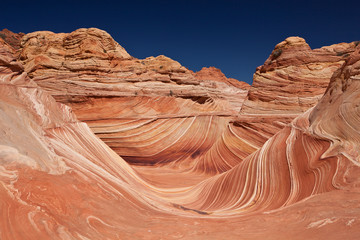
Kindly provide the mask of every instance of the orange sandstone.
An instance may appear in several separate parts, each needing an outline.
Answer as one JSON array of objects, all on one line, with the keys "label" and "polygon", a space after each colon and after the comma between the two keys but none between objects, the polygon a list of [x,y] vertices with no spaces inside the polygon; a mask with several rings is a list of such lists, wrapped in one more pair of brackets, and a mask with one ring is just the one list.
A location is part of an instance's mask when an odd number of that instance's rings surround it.
[{"label": "orange sandstone", "polygon": [[[163,57],[138,60],[132,58],[104,32],[94,29],[80,29],[71,34],[33,33],[24,37],[19,62],[15,49],[0,39],[0,204],[3,219],[0,223],[0,239],[202,239],[356,239],[360,234],[359,210],[360,196],[360,151],[359,107],[360,101],[360,47],[354,43],[336,45],[311,51],[301,39],[291,37],[274,50],[282,49],[281,54],[273,52],[268,61],[257,72],[258,85],[252,86],[239,115],[236,114],[243,102],[231,94],[244,91],[212,78],[212,74],[204,74],[204,79],[200,80],[176,62]],[[309,67],[307,74],[297,76],[300,82],[313,81],[313,92],[293,92],[307,103],[292,101],[292,94],[282,92],[280,87],[271,90],[280,96],[265,95],[268,90],[264,75],[273,82],[282,82],[281,73],[296,74]],[[169,80],[160,90],[150,85],[162,82],[154,79],[156,66],[165,68]],[[105,49],[121,67],[122,71],[112,70],[108,65],[111,60],[98,49]],[[107,145],[124,155],[131,162],[154,164],[157,166],[131,166]],[[149,91],[131,95],[137,83],[145,83],[140,89]],[[173,85],[173,96],[166,96],[165,88]],[[144,67],[134,68],[136,61],[144,61]],[[171,81],[174,72],[179,74],[175,85]],[[177,92],[182,86],[188,90],[182,95]],[[125,86],[118,96],[116,86]],[[130,73],[138,75],[132,79],[124,76]],[[329,84],[327,88],[322,88],[326,80]],[[145,72],[131,73],[142,68]],[[80,122],[75,115],[89,123]],[[202,92],[210,91],[209,95],[203,96]],[[318,65],[311,73],[312,64]],[[224,96],[217,95],[228,89]],[[198,170],[189,172],[182,169]]]}]

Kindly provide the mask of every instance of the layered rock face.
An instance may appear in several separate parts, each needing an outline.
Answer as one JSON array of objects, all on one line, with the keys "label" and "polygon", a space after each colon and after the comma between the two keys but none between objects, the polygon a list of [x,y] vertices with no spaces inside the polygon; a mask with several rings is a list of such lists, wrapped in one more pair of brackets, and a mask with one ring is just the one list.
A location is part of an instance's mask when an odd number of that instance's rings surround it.
[{"label": "layered rock face", "polygon": [[200,171],[207,166],[214,166],[211,168],[207,167],[207,172],[223,172],[229,170],[259,148],[272,136],[282,129],[296,117],[317,103],[325,91],[330,79],[336,70],[344,63],[347,58],[356,48],[358,42],[336,44],[331,46],[318,49],[311,50],[309,46],[304,39],[297,37],[290,37],[277,45],[263,66],[258,67],[254,75],[254,82],[250,89],[242,107],[239,115],[235,120],[231,120],[221,138],[199,159],[195,169]]},{"label": "layered rock face", "polygon": [[[179,98],[188,99],[200,104],[224,99],[231,98],[228,105],[215,104],[224,111],[230,112],[240,110],[244,96],[248,91],[231,86],[230,81],[224,76],[220,79],[196,79],[193,73],[175,61],[164,56],[150,57],[142,60],[131,57],[128,53],[105,32],[98,29],[80,29],[68,34],[56,34],[49,32],[37,32],[26,35],[22,40],[21,59],[29,76],[61,102],[72,104],[74,102],[80,101],[85,97],[89,98],[114,97],[134,97],[175,96]],[[239,97],[234,99],[235,94]]]},{"label": "layered rock face", "polygon": [[29,79],[22,65],[16,61],[14,49],[0,39],[0,167],[0,205],[2,220],[0,224],[0,239],[132,239],[138,234],[136,230],[153,219],[147,218],[153,210],[155,216],[169,208],[170,204],[165,204],[157,195],[149,196],[150,188],[135,172],[127,163],[98,138],[93,133],[87,125],[77,120],[71,109],[67,106],[56,102],[54,98],[45,92],[35,83]]},{"label": "layered rock face", "polygon": [[97,29],[80,29],[68,34],[56,34],[49,32],[37,32],[26,35],[23,39],[20,58],[30,77],[57,100],[72,107],[79,119],[86,122],[99,137],[121,156],[129,162],[142,165],[165,164],[186,169],[213,174],[228,171],[260,147],[272,136],[304,111],[315,105],[324,92],[332,74],[344,62],[346,57],[355,49],[356,43],[340,44],[313,50],[306,43],[304,39],[292,37],[277,45],[267,61],[254,73],[254,84],[250,87],[245,83],[225,77],[221,71],[212,67],[203,69],[196,73],[189,71],[178,63],[164,56],[152,57],[142,60],[133,58],[105,32]]},{"label": "layered rock face", "polygon": [[[78,122],[69,108],[56,102],[51,96],[45,93],[33,82],[28,78],[21,65],[17,63],[13,55],[14,51],[0,40],[0,119],[0,164],[0,203],[2,220],[0,224],[0,239],[63,239],[100,238],[100,236],[92,226],[98,219],[95,212],[86,207],[87,204],[101,204],[103,210],[98,211],[106,211],[108,203],[101,203],[101,199],[106,198],[106,188],[99,192],[100,188],[94,187],[97,183],[105,180],[96,171],[97,166],[103,159],[111,159],[111,152],[109,148],[96,138],[85,124]],[[83,205],[82,199],[88,198],[88,203]],[[71,231],[72,226],[76,226],[76,231]],[[80,226],[88,221],[87,227]],[[121,176],[117,181],[123,181]]]},{"label": "layered rock face", "polygon": [[324,93],[334,72],[343,64],[349,55],[355,50],[357,43],[341,43],[330,46],[312,50],[303,38],[296,37],[290,37],[277,45],[263,66],[258,67],[254,75],[253,83],[250,89],[242,107],[238,119],[233,123],[232,128],[236,129],[243,138],[239,145],[245,149],[256,149],[262,146],[267,139],[272,136],[293,120],[297,116],[316,104]]},{"label": "layered rock face", "polygon": [[[212,177],[187,172],[183,173],[174,171],[166,176],[167,167],[145,167],[148,175],[138,167],[134,169],[91,132],[86,124],[78,121],[68,106],[58,103],[27,76],[21,63],[16,60],[15,51],[0,39],[0,197],[0,206],[3,219],[0,223],[0,239],[177,239],[224,239],[356,239],[360,232],[359,216],[360,190],[359,165],[360,157],[360,110],[360,46],[357,46],[341,67],[334,73],[326,92],[317,105],[297,117],[275,135],[271,137],[257,150],[229,171]],[[202,130],[200,124],[188,131],[197,136]],[[151,129],[156,131],[166,124],[161,123]],[[229,137],[222,137],[228,143],[237,142]],[[141,132],[133,133],[134,136],[141,137]],[[129,126],[134,123],[130,121],[123,124]],[[157,110],[165,114],[167,110]],[[159,132],[172,131],[165,129]],[[187,149],[193,146],[190,142]],[[160,186],[157,181],[166,185]]]},{"label": "layered rock face", "polygon": [[360,140],[360,114],[359,110],[360,102],[360,45],[346,60],[344,64],[334,74],[324,96],[315,107],[302,114],[271,138],[257,151],[228,172],[207,180],[190,190],[194,200],[187,199],[183,202],[187,208],[218,212],[219,210],[229,215],[234,211],[241,213],[252,211],[262,211],[286,206],[302,200],[315,194],[327,192],[336,189],[358,189],[360,185],[359,170],[360,154],[359,150]]},{"label": "layered rock face", "polygon": [[278,44],[265,62],[263,66],[258,67],[254,75],[253,82],[245,103],[241,111],[244,114],[253,114],[270,115],[283,114],[281,115],[299,114],[314,106],[323,95],[331,77],[336,70],[344,63],[346,58],[353,52],[356,46],[356,42],[350,43],[343,43],[312,50],[303,38],[296,37],[290,37]]},{"label": "layered rock face", "polygon": [[4,29],[0,31],[0,38],[1,38],[14,49],[16,50],[20,48],[21,38],[26,34],[22,33],[15,33],[7,29]]},{"label": "layered rock face", "polygon": [[185,165],[191,165],[194,157],[202,154],[215,142],[229,121],[239,112],[247,92],[247,83],[238,84],[236,80],[227,78],[219,71],[220,77],[214,76],[208,77],[199,73],[193,73],[178,63],[164,56],[150,57],[142,60],[131,57],[128,53],[105,32],[98,29],[80,29],[68,34],[56,34],[49,32],[37,32],[26,35],[22,40],[20,59],[25,66],[25,70],[34,81],[49,93],[58,101],[70,105],[79,119],[86,122],[98,136],[120,155],[130,162],[144,164],[189,160],[185,161]]},{"label": "layered rock face", "polygon": [[195,78],[203,81],[210,81],[208,80],[219,82],[223,82],[241,89],[246,89],[247,91],[250,87],[250,85],[245,82],[242,82],[232,78],[226,78],[226,77],[221,71],[221,70],[214,67],[210,67],[208,68],[204,67],[198,72],[192,72],[195,77]]}]

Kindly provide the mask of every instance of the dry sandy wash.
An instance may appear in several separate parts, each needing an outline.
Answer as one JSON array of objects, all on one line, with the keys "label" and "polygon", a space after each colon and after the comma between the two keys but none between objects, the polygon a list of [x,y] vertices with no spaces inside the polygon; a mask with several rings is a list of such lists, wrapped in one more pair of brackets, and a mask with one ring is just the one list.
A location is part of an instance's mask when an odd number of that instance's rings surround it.
[{"label": "dry sandy wash", "polygon": [[265,63],[256,69],[253,86],[227,77],[219,70],[212,67],[193,72],[164,56],[137,59],[131,56],[105,32],[98,29],[79,29],[71,33],[36,32],[24,35],[15,34],[7,30],[0,33],[0,239],[234,239],[360,239],[360,42],[343,43],[312,50],[303,38],[291,37],[278,44]]}]

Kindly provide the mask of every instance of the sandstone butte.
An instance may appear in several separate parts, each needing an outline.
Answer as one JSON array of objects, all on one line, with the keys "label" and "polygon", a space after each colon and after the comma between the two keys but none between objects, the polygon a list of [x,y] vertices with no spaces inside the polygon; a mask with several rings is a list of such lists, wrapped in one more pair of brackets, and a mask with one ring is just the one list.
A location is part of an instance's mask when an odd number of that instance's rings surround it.
[{"label": "sandstone butte", "polygon": [[0,38],[0,175],[1,239],[357,239],[360,235],[360,126],[360,47],[358,42],[339,44],[312,50],[303,39],[292,37],[277,45],[265,64],[256,69],[252,87],[227,78],[218,69],[210,68],[194,73],[172,60],[163,56],[141,60],[132,57],[106,33],[97,29],[80,29],[68,34],[56,34],[49,32],[36,32],[22,36],[21,47],[17,50]]}]

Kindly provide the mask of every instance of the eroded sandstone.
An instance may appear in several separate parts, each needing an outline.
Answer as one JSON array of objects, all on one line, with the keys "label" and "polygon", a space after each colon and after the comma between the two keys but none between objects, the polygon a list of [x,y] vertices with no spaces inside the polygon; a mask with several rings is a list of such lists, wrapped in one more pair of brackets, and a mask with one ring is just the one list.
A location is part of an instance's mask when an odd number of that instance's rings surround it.
[{"label": "eroded sandstone", "polygon": [[[157,239],[161,238],[210,239],[305,239],[350,239],[359,237],[359,223],[360,182],[359,175],[360,113],[358,108],[360,99],[360,46],[356,47],[330,79],[325,94],[314,107],[299,115],[274,135],[269,137],[262,146],[226,172],[212,177],[194,172],[176,172],[173,167],[166,175],[168,165],[147,167],[151,173],[146,175],[146,166],[141,170],[128,164],[95,135],[85,123],[79,121],[68,106],[61,104],[29,78],[24,67],[17,59],[11,46],[0,40],[0,205],[3,221],[0,221],[0,239]],[[175,122],[168,124],[171,119],[181,119],[177,117],[163,117],[167,121],[158,123],[151,118],[152,127],[146,127],[146,118],[121,122],[124,144],[142,141],[145,145],[152,141],[155,146],[179,133],[182,126],[188,126],[187,134],[195,136],[200,142],[213,136],[200,134],[223,125],[240,138],[223,135],[221,139],[229,145],[219,145],[218,152],[224,159],[213,158],[215,163],[203,166],[210,169],[225,160],[230,161],[224,149],[231,144],[236,148],[239,139],[250,134],[240,132],[240,125],[230,129],[228,124],[218,124],[221,115],[203,116],[209,119],[183,117],[184,123]],[[129,104],[130,111],[113,107],[122,114],[143,114],[149,111],[163,116],[180,112],[188,114],[196,106],[187,103],[172,113],[156,104],[151,111],[146,103],[136,104],[128,99],[122,104]],[[201,144],[183,140],[181,152]],[[100,106],[107,103],[102,100],[98,106],[98,116],[107,115]],[[158,102],[171,100],[158,96]],[[146,135],[149,130],[159,133]],[[158,136],[153,139],[145,138],[152,135]],[[107,132],[106,126],[99,131]]]}]

